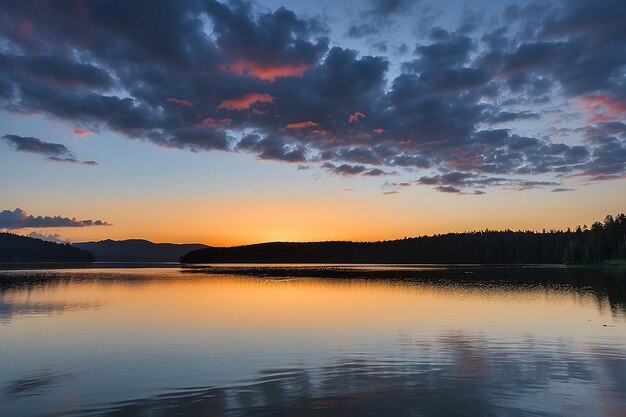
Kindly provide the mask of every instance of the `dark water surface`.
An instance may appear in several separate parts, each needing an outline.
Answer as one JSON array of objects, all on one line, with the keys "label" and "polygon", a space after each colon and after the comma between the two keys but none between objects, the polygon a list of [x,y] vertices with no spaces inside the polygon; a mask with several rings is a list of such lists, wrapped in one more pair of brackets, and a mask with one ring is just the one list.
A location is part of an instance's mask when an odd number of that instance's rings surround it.
[{"label": "dark water surface", "polygon": [[626,270],[618,268],[481,267],[261,266],[168,267],[164,268],[119,268],[0,270],[0,416],[263,416],[350,416],[354,415],[429,416],[626,416]]}]

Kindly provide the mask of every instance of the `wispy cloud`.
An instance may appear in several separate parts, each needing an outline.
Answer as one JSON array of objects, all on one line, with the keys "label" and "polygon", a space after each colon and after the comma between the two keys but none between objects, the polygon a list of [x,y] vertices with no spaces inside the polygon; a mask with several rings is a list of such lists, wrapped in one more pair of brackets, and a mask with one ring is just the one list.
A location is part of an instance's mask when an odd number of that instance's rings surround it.
[{"label": "wispy cloud", "polygon": [[46,160],[53,162],[89,165],[90,166],[98,165],[97,161],[80,161],[75,156],[66,146],[62,144],[46,142],[36,137],[27,137],[11,134],[7,134],[2,137],[13,146],[17,151],[38,154],[46,156]]},{"label": "wispy cloud", "polygon": [[24,152],[35,153],[57,158],[62,157],[71,156],[72,154],[68,148],[64,145],[55,143],[45,142],[35,137],[27,137],[11,134],[7,134],[3,136],[6,141],[13,145],[17,151]]}]

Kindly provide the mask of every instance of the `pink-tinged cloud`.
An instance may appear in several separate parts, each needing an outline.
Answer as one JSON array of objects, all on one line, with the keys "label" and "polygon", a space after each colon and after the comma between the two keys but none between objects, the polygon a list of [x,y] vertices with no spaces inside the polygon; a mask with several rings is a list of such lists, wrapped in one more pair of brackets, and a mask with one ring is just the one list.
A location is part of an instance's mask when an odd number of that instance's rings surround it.
[{"label": "pink-tinged cloud", "polygon": [[272,103],[275,98],[268,94],[252,93],[239,98],[235,99],[226,100],[220,103],[217,107],[217,109],[222,109],[229,110],[240,111],[248,109],[252,106],[257,103]]},{"label": "pink-tinged cloud", "polygon": [[220,119],[206,118],[202,120],[201,125],[205,127],[216,128],[223,128],[227,127],[232,123],[232,119],[228,118]]},{"label": "pink-tinged cloud", "polygon": [[470,171],[479,169],[482,165],[483,156],[479,154],[469,152],[461,148],[457,147],[452,150],[450,157],[447,162],[449,168],[456,170],[465,170]]},{"label": "pink-tinged cloud", "polygon": [[580,99],[580,103],[586,107],[585,111],[590,114],[594,115],[587,120],[587,124],[594,124],[599,122],[618,121],[626,118],[626,100],[620,100],[607,96],[588,96]]},{"label": "pink-tinged cloud", "polygon": [[372,132],[378,134],[382,134],[386,132],[384,129],[378,128],[373,130],[372,131]]},{"label": "pink-tinged cloud", "polygon": [[306,122],[302,122],[287,124],[285,128],[288,129],[293,129],[297,130],[320,126],[319,125],[319,124],[313,121],[304,121]]},{"label": "pink-tinged cloud", "polygon": [[605,122],[616,121],[616,118],[612,115],[607,115],[599,114],[587,119],[586,123],[590,125],[592,125],[598,123]]},{"label": "pink-tinged cloud", "polygon": [[356,112],[352,114],[351,114],[348,119],[348,123],[358,123],[360,119],[362,119],[366,117],[362,112]]},{"label": "pink-tinged cloud", "polygon": [[245,59],[241,59],[230,65],[226,66],[222,66],[222,70],[241,76],[246,76],[256,78],[261,80],[273,82],[278,78],[291,77],[300,77],[312,66],[302,63],[262,63]]},{"label": "pink-tinged cloud", "polygon": [[95,133],[94,131],[82,129],[76,129],[72,131],[75,136],[83,137],[91,135]]},{"label": "pink-tinged cloud", "polygon": [[189,101],[183,99],[175,98],[167,98],[167,100],[168,102],[180,105],[184,107],[193,107],[193,104]]},{"label": "pink-tinged cloud", "polygon": [[626,113],[626,100],[617,100],[607,96],[589,96],[581,99],[582,103],[588,106],[597,106],[601,104],[605,106],[608,112],[616,114],[619,113]]},{"label": "pink-tinged cloud", "polygon": [[309,132],[308,136],[311,137],[324,137],[328,136],[330,132],[324,129],[317,129]]}]

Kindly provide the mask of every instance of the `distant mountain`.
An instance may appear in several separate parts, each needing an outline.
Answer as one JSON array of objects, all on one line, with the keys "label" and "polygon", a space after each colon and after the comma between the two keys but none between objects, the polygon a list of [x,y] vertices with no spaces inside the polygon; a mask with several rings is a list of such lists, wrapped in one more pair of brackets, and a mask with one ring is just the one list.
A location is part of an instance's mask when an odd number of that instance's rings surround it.
[{"label": "distant mountain", "polygon": [[188,252],[200,249],[207,248],[207,246],[202,244],[188,244],[154,243],[146,240],[136,239],[123,240],[119,241],[107,239],[102,241],[92,242],[73,243],[72,246],[92,252],[95,256],[97,261],[110,262],[176,262],[183,255]]},{"label": "distant mountain", "polygon": [[65,244],[50,242],[28,237],[7,233],[0,233],[0,262],[92,262],[96,259],[91,252]]}]

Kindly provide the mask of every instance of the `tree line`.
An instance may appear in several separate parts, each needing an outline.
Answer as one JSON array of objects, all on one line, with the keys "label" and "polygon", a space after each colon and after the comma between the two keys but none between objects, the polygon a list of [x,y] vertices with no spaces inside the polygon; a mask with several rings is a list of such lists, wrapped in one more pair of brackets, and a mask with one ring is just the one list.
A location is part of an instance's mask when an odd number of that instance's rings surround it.
[{"label": "tree line", "polygon": [[44,241],[39,239],[16,235],[9,233],[0,233],[0,262],[92,262],[96,259],[91,252],[73,247],[67,244]]},{"label": "tree line", "polygon": [[596,221],[590,226],[579,226],[574,229],[542,231],[481,231],[461,233],[451,233],[379,242],[350,242],[344,241],[299,243],[277,242],[231,247],[210,247],[194,251],[182,256],[180,261],[184,263],[413,263],[500,264],[531,263],[554,264],[587,264],[626,259],[626,215],[620,214],[615,217],[608,215],[602,222]]}]

